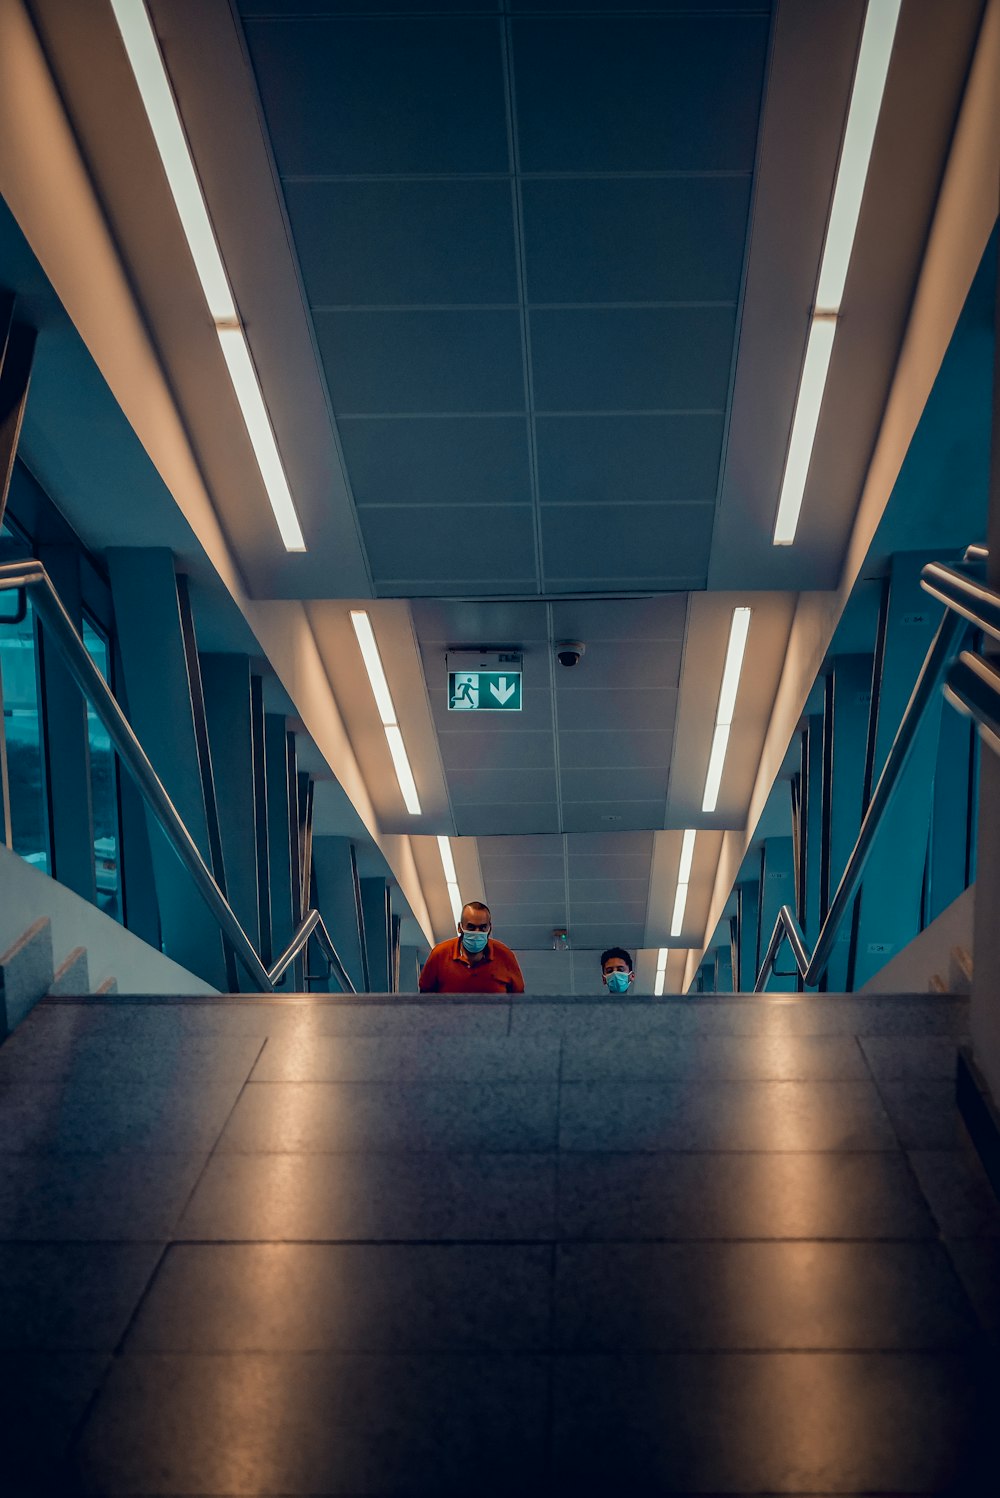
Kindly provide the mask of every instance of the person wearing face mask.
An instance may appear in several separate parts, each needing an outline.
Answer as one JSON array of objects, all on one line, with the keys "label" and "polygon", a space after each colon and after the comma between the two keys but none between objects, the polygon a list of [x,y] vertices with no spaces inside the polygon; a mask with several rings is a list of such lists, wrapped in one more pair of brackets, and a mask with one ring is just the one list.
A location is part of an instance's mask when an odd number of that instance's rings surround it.
[{"label": "person wearing face mask", "polygon": [[611,995],[622,996],[629,992],[634,980],[633,962],[629,953],[624,948],[614,947],[603,952],[600,959],[603,981]]},{"label": "person wearing face mask", "polygon": [[463,906],[456,936],[440,943],[431,950],[419,977],[420,992],[461,993],[524,993],[524,982],[518,962],[510,948],[492,937],[491,915],[488,907],[477,900]]}]

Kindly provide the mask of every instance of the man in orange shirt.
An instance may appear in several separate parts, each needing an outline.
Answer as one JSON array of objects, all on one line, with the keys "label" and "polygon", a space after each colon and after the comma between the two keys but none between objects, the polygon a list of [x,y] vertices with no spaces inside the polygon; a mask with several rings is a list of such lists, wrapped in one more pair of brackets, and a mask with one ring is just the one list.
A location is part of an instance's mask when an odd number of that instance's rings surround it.
[{"label": "man in orange shirt", "polygon": [[456,936],[436,945],[431,951],[419,977],[420,992],[463,993],[524,993],[524,982],[516,957],[509,947],[491,937],[491,918],[489,908],[481,902],[473,901],[463,906]]}]

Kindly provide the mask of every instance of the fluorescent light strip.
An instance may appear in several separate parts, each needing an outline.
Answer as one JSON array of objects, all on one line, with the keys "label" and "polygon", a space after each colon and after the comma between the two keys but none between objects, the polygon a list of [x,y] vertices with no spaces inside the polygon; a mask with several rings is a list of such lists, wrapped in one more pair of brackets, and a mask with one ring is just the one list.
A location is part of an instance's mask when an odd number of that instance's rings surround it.
[{"label": "fluorescent light strip", "polygon": [[844,136],[824,248],[816,300],[817,311],[839,311],[857,227],[900,9],[901,0],[869,0]]},{"label": "fluorescent light strip", "polygon": [[704,790],[702,809],[704,813],[713,813],[717,808],[723,771],[730,733],[730,724],[716,725],[713,738]]},{"label": "fluorescent light strip", "polygon": [[395,769],[396,776],[406,809],[412,815],[421,815],[421,806],[412,771],[396,716],[369,615],[364,611],[352,610],[350,616],[369,679]]},{"label": "fluorescent light strip", "polygon": [[273,513],[286,551],[303,553],[306,547],[258,378],[242,328],[219,326],[217,330],[221,346]]},{"label": "fluorescent light strip", "polygon": [[663,995],[665,982],[665,970],[657,970],[654,986],[654,996],[658,997]]},{"label": "fluorescent light strip", "polygon": [[171,87],[158,42],[144,0],[111,0],[112,8],[210,314],[215,325],[266,492],[286,551],[292,552],[307,550],[266,406]]},{"label": "fluorescent light strip", "polygon": [[453,916],[457,924],[460,923],[463,904],[457,883],[449,882],[447,888]]},{"label": "fluorescent light strip", "polygon": [[669,956],[670,949],[665,947],[661,947],[658,953],[657,972],[661,972],[665,969]]},{"label": "fluorescent light strip", "polygon": [[686,829],[683,835],[681,852],[678,871],[678,883],[688,883],[692,864],[696,835],[696,829]]},{"label": "fluorescent light strip", "polygon": [[236,323],[238,316],[227,277],[152,24],[143,0],[110,0],[186,238],[214,321]]},{"label": "fluorescent light strip", "polygon": [[369,615],[366,611],[352,610],[350,616],[383,725],[390,726],[398,721]]},{"label": "fluorescent light strip", "polygon": [[721,685],[715,726],[706,777],[702,807],[703,812],[710,813],[716,811],[725,760],[743,665],[752,611],[746,607],[737,607],[733,612]]},{"label": "fluorescent light strip", "polygon": [[794,542],[821,409],[837,325],[835,317],[813,318],[810,329],[802,375],[797,397],[773,537],[773,546],[789,546]]},{"label": "fluorescent light strip", "polygon": [[679,883],[676,890],[674,906],[671,924],[671,937],[679,937],[682,931],[689,887],[687,883]]},{"label": "fluorescent light strip", "polygon": [[775,547],[794,543],[843,297],[902,0],[868,0],[867,8],[821,262],[812,321],[792,425],[773,538]]},{"label": "fluorescent light strip", "polygon": [[437,839],[440,855],[446,882],[451,885],[457,885],[458,881],[449,837],[439,835]]},{"label": "fluorescent light strip", "polygon": [[730,725],[732,721],[750,623],[751,611],[750,607],[737,607],[733,612],[716,718],[716,724]]},{"label": "fluorescent light strip", "polygon": [[397,725],[384,725],[384,731],[393,761],[397,779],[407,811],[412,815],[419,815],[422,811],[412,771],[404,745],[401,732]]}]

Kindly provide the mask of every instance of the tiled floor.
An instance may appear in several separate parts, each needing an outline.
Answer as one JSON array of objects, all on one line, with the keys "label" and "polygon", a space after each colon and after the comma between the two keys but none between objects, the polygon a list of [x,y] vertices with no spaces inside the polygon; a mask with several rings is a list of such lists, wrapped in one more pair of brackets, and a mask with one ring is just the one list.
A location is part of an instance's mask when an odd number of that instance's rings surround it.
[{"label": "tiled floor", "polygon": [[534,1495],[992,1493],[1000,1466],[995,1369],[1000,1337],[1000,1211],[955,1114],[951,1073],[967,1015],[962,1000],[824,997],[623,1003],[338,1001],[44,1004],[0,1050],[0,1488],[5,1498],[278,1495]]}]

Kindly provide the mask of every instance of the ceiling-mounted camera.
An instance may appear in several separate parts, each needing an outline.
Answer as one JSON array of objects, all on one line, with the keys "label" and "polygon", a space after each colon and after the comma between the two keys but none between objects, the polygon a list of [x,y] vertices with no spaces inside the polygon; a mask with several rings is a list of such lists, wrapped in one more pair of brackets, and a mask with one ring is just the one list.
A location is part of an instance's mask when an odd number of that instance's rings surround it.
[{"label": "ceiling-mounted camera", "polygon": [[566,668],[571,668],[577,666],[586,648],[582,642],[574,641],[562,641],[556,643],[555,650],[557,659],[560,665]]}]

